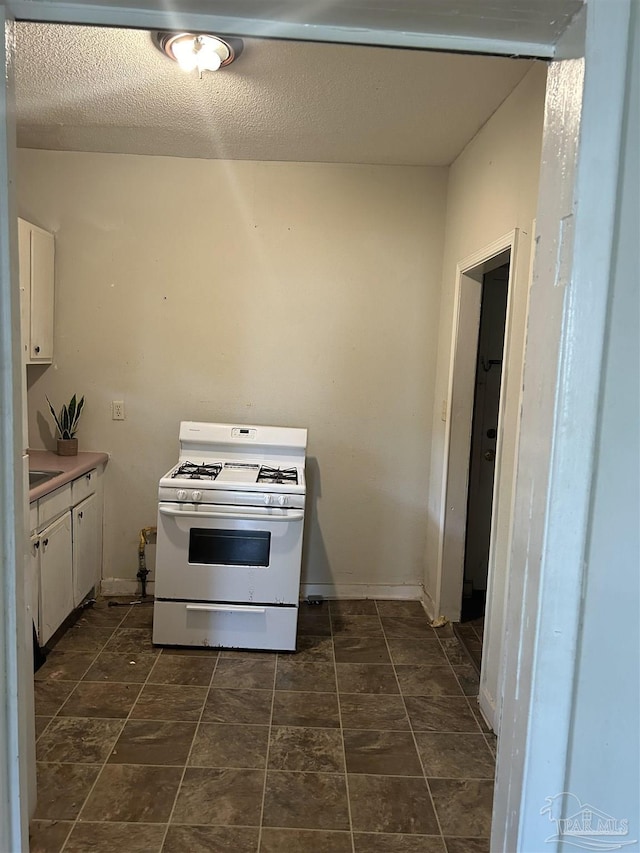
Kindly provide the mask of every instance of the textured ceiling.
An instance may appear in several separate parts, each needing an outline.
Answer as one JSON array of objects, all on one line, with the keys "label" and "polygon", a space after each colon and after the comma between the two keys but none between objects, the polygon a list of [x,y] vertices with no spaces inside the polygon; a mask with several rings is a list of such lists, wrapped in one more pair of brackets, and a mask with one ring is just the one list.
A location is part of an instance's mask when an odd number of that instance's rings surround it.
[{"label": "textured ceiling", "polygon": [[523,77],[531,64],[523,60],[344,45],[246,39],[244,52],[232,66],[202,78],[184,73],[153,46],[148,31],[24,23],[17,24],[16,65],[18,144],[23,147],[212,158],[427,165],[449,164]]}]

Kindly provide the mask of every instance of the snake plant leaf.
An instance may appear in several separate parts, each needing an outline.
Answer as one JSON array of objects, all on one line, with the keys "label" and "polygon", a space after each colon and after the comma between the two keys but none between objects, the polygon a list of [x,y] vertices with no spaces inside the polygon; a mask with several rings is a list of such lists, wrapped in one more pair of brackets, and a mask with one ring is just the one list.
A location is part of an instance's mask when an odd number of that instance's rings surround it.
[{"label": "snake plant leaf", "polygon": [[68,407],[69,429],[72,429],[74,421],[76,406],[76,397],[75,393],[72,397]]},{"label": "snake plant leaf", "polygon": [[47,402],[51,413],[55,422],[57,428],[61,436],[63,431],[62,426],[58,417],[48,397],[46,397]]},{"label": "snake plant leaf", "polygon": [[73,420],[72,428],[73,434],[77,430],[77,426],[82,412],[85,400],[84,395],[77,404],[76,410],[75,412],[75,416]]},{"label": "snake plant leaf", "polygon": [[69,431],[70,424],[69,423],[69,414],[67,406],[63,406],[60,415],[61,422],[63,427],[63,438],[70,438]]}]

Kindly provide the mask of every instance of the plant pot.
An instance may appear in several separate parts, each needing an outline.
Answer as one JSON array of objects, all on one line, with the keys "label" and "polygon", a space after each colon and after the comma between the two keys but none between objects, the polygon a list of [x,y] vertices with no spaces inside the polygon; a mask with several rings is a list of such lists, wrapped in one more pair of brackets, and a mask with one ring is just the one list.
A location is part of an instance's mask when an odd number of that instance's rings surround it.
[{"label": "plant pot", "polygon": [[57,454],[61,456],[74,456],[78,454],[78,438],[73,438],[71,439],[57,439]]}]

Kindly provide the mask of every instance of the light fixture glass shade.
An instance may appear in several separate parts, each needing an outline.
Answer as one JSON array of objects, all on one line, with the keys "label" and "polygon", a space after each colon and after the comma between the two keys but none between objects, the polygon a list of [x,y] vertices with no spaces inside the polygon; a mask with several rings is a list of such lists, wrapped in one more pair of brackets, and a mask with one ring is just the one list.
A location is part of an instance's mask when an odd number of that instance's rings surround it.
[{"label": "light fixture glass shade", "polygon": [[222,63],[222,58],[218,51],[218,46],[222,44],[213,39],[205,36],[197,38],[195,46],[196,50],[196,65],[200,73],[205,70],[212,71],[218,70]]},{"label": "light fixture glass shade", "polygon": [[212,34],[187,32],[156,31],[151,34],[154,43],[159,50],[178,63],[183,70],[190,72],[197,69],[201,78],[203,71],[214,71],[221,67],[225,68],[233,62],[243,51],[243,40],[233,37],[221,38]]},{"label": "light fixture glass shade", "polygon": [[187,72],[191,72],[196,68],[197,58],[194,48],[194,38],[185,38],[180,40],[176,40],[172,46],[173,53],[181,69]]}]

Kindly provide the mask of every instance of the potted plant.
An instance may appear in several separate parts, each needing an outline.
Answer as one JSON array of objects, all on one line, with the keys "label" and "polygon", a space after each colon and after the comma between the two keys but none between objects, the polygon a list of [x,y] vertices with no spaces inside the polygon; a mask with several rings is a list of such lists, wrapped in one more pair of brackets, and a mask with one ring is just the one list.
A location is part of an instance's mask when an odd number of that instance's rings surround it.
[{"label": "potted plant", "polygon": [[73,456],[78,454],[78,440],[75,436],[85,400],[84,396],[77,402],[75,393],[68,404],[63,406],[58,416],[47,396],[46,399],[55,422],[58,431],[57,450],[58,455],[65,456]]}]

